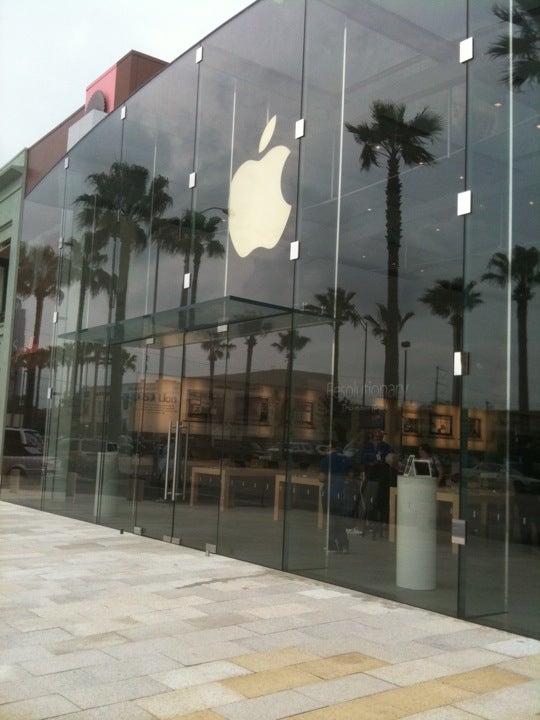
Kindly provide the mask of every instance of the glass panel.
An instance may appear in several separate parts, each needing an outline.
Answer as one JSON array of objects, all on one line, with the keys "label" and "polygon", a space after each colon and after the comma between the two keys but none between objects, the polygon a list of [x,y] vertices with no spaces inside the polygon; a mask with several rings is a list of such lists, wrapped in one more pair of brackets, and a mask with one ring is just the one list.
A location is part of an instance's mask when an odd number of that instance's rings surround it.
[{"label": "glass panel", "polygon": [[219,525],[218,548],[220,553],[278,568],[282,566],[284,491],[286,483],[286,461],[284,434],[286,430],[285,411],[287,404],[287,377],[280,339],[290,325],[290,315],[280,316],[277,328],[267,321],[237,324],[230,327],[230,340],[231,350],[227,368],[224,417],[224,434],[223,481],[226,485],[228,502],[222,506]]},{"label": "glass panel", "polygon": [[[54,335],[53,314],[56,305],[57,279],[59,268],[58,242],[62,234],[62,208],[64,191],[65,171],[63,165],[56,167],[29,196],[25,204],[19,255],[13,333],[13,346],[9,378],[6,426],[26,430],[22,433],[16,432],[18,456],[8,456],[8,465],[20,473],[20,481],[14,478],[12,491],[2,486],[2,498],[39,507],[42,492],[41,471],[44,458],[44,440],[47,418],[48,388],[51,383],[51,353]],[[40,453],[35,453],[38,443],[28,444],[30,438],[39,440]]]},{"label": "glass panel", "polygon": [[268,1],[257,4],[220,29],[204,42],[204,59],[200,65],[200,82],[197,132],[195,208],[198,213],[193,220],[193,279],[190,294],[191,303],[228,294],[273,303],[278,296],[282,305],[291,305],[292,264],[289,258],[289,242],[294,239],[297,182],[298,142],[294,137],[296,121],[300,115],[303,19],[303,3],[277,3]]},{"label": "glass panel", "polygon": [[[540,276],[539,243],[535,233],[540,219],[536,159],[539,150],[538,113],[540,94],[537,76],[527,74],[527,38],[530,25],[536,23],[537,9],[520,2],[508,3],[508,11],[519,13],[519,19],[512,28],[507,10],[478,2],[470,3],[470,29],[475,38],[475,60],[469,67],[468,120],[468,186],[473,189],[473,212],[467,220],[466,281],[476,282],[484,301],[477,311],[467,316],[465,331],[466,345],[472,359],[471,374],[464,381],[464,416],[466,432],[462,475],[462,513],[469,523],[468,542],[464,550],[462,613],[489,624],[528,634],[539,634],[540,628],[535,601],[539,579],[538,557],[531,554],[531,545],[538,545],[540,521],[539,427],[536,420],[540,390],[531,362],[538,349],[538,293],[536,289]],[[513,36],[514,59],[509,65],[510,32]]]},{"label": "glass panel", "polygon": [[[108,445],[117,454],[108,459],[109,465],[104,467],[100,508],[100,521],[113,527],[124,528],[162,540],[171,536],[174,507],[171,477],[173,473],[172,463],[167,462],[177,457],[174,452],[175,432],[179,418],[182,359],[181,347],[167,347],[164,342],[154,342],[150,340],[110,347],[110,363],[120,362],[122,370],[122,382],[120,390],[121,412],[120,434],[110,437]],[[113,388],[109,388],[109,396],[113,394]]]},{"label": "glass panel", "polygon": [[198,69],[191,54],[177,61],[127,102],[127,114],[124,124],[122,159],[125,180],[129,182],[124,194],[131,210],[124,212],[126,235],[121,238],[131,248],[126,260],[129,265],[124,283],[120,286],[125,297],[125,311],[116,315],[118,320],[176,307],[180,304],[184,272],[189,270],[189,256],[191,191],[188,186],[188,179],[193,167],[194,140]]},{"label": "glass panel", "polygon": [[[214,329],[198,334],[186,334],[183,351],[184,372],[183,376],[180,419],[181,425],[178,437],[176,484],[176,505],[171,535],[182,544],[205,550],[207,544],[216,546],[219,510],[228,508],[228,477],[225,471],[226,460],[222,461],[222,452],[226,458],[224,435],[225,380],[228,360],[235,347],[230,343],[226,332],[219,332]],[[171,465],[174,465],[174,454],[171,452]],[[176,475],[172,471],[172,482]]]},{"label": "glass panel", "polygon": [[[457,494],[452,487],[436,488],[436,531],[431,540],[436,560],[435,585],[429,592],[397,584],[396,532],[397,476],[402,460],[426,441],[437,458],[441,484],[459,462],[459,415],[458,388],[452,386],[452,354],[461,337],[454,332],[451,310],[439,314],[431,295],[449,285],[451,307],[460,307],[464,297],[462,263],[463,219],[456,217],[455,200],[464,177],[465,69],[458,61],[458,43],[465,35],[465,1],[443,6],[435,24],[431,3],[398,4],[381,1],[365,7],[353,2],[308,3],[306,36],[305,98],[308,133],[302,145],[300,225],[304,249],[298,262],[296,307],[317,307],[335,320],[330,327],[332,356],[321,348],[329,336],[314,337],[308,359],[320,358],[318,370],[326,380],[327,436],[319,442],[336,442],[352,465],[352,482],[337,479],[337,497],[328,489],[330,550],[337,529],[340,549],[351,549],[348,555],[327,554],[324,578],[448,613],[456,613],[457,553],[450,543],[450,513],[457,509]],[[368,537],[379,541],[366,552],[365,543]],[[342,532],[347,523],[356,534]],[[378,431],[382,441],[377,462]],[[319,544],[324,546],[327,536],[322,532]]]},{"label": "glass panel", "polygon": [[104,195],[102,176],[112,157],[120,156],[122,125],[118,112],[105,119],[70,151],[68,165],[64,171],[66,179],[63,206],[59,274],[58,311],[55,340],[51,408],[48,430],[48,484],[55,489],[44,496],[44,506],[48,509],[95,521],[98,511],[97,505],[100,468],[97,455],[101,450],[106,407],[103,401],[107,348],[101,343],[81,340],[80,332],[92,324],[111,322],[112,297],[115,274],[114,269],[116,214],[109,200]]}]

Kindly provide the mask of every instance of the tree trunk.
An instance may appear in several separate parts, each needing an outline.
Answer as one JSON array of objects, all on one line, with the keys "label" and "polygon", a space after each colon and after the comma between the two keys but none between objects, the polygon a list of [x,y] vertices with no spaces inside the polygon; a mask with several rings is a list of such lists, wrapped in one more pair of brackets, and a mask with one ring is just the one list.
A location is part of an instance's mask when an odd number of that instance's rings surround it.
[{"label": "tree trunk", "polygon": [[[121,400],[124,369],[122,365],[122,345],[118,343],[110,346],[109,359],[111,368],[110,375],[109,407],[108,412],[108,439],[115,443],[122,432],[122,409]],[[116,312],[115,319],[119,336],[123,338],[123,324],[126,318],[127,288],[130,260],[131,243],[128,238],[120,239],[120,251],[119,266],[116,293]]]},{"label": "tree trunk", "polygon": [[520,412],[529,412],[528,368],[528,348],[527,325],[527,300],[519,300],[517,306],[517,328],[518,350],[518,405]]},{"label": "tree trunk", "polygon": [[193,272],[193,276],[191,286],[191,304],[195,304],[196,300],[198,284],[198,278],[201,261],[201,254],[202,253],[198,252],[194,254]]},{"label": "tree trunk", "polygon": [[253,352],[257,341],[254,336],[249,336],[247,344],[247,348],[246,365],[244,387],[243,412],[243,418],[246,425],[248,424],[249,418],[249,409],[251,376]]},{"label": "tree trunk", "polygon": [[34,399],[36,383],[36,367],[35,360],[37,351],[39,347],[40,336],[44,299],[41,295],[36,295],[36,302],[35,317],[32,341],[30,353],[32,359],[28,361],[27,370],[27,375],[26,390],[23,415],[25,426],[31,428],[34,424],[34,412],[35,408]]},{"label": "tree trunk", "polygon": [[339,354],[340,346],[339,348],[340,336],[340,324],[335,321],[334,328],[334,352],[333,375],[333,392],[334,398],[337,398],[339,393]]},{"label": "tree trunk", "polygon": [[384,383],[384,391],[385,397],[395,397],[399,380],[399,254],[401,239],[401,183],[399,173],[399,158],[393,155],[388,158],[388,175],[386,187],[386,231],[387,253],[387,330],[385,348]]},{"label": "tree trunk", "polygon": [[188,288],[184,288],[184,278],[189,272],[190,258],[190,254],[189,250],[186,250],[184,256],[184,269],[183,271],[184,275],[181,279],[182,287],[180,305],[185,307],[188,303]]},{"label": "tree trunk", "polygon": [[[462,380],[461,376],[456,375],[452,373],[452,406],[459,407],[461,400],[461,394]],[[453,343],[453,352],[459,352],[462,348],[462,318],[457,322],[452,323]]]}]

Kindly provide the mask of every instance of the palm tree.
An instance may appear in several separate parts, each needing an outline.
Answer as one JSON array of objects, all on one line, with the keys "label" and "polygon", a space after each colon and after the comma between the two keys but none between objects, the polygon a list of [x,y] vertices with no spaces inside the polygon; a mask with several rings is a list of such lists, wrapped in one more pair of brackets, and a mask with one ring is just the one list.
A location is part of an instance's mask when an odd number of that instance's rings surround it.
[{"label": "palm tree", "polygon": [[[163,214],[172,203],[172,199],[168,192],[169,180],[160,174],[151,180],[148,168],[139,165],[120,162],[114,162],[108,172],[95,173],[88,176],[87,181],[92,187],[92,192],[78,196],[75,202],[81,206],[77,219],[80,227],[91,231],[92,253],[98,253],[108,246],[110,241],[119,241],[118,274],[110,276],[113,283],[111,294],[116,306],[116,322],[125,320],[126,314],[127,285],[129,274],[130,259],[133,252],[142,252],[151,238],[159,237]],[[87,289],[82,286],[81,293]]]},{"label": "palm tree", "polygon": [[[84,303],[84,296],[91,281],[89,274],[92,264],[97,265],[108,256],[102,252],[113,242],[112,270],[110,275],[101,275],[100,282],[107,278],[110,283],[110,321],[112,321],[112,307],[116,307],[116,322],[121,323],[125,320],[130,260],[133,253],[143,251],[149,240],[160,240],[163,224],[170,230],[170,221],[161,217],[172,203],[172,199],[168,192],[168,179],[161,175],[151,179],[148,169],[139,165],[115,161],[108,172],[95,173],[88,176],[87,181],[91,186],[92,192],[78,196],[75,201],[81,208],[77,217],[79,226],[87,230],[83,242],[83,262],[87,263],[81,275],[81,282],[78,323],[82,321],[82,307]],[[114,439],[121,431],[121,388],[124,369],[120,345],[113,345],[111,349],[110,358],[111,364],[110,437]]]},{"label": "palm tree", "polygon": [[244,385],[243,412],[243,421],[247,424],[249,417],[249,407],[250,393],[251,377],[253,353],[255,347],[257,343],[257,338],[255,334],[251,334],[245,338],[245,343],[247,347],[246,356],[246,365]]},{"label": "palm tree", "polygon": [[191,302],[193,305],[196,301],[199,271],[202,258],[205,254],[208,258],[223,257],[225,253],[225,249],[222,243],[214,237],[222,221],[220,217],[214,216],[207,218],[203,212],[190,212],[191,218],[191,227],[193,262],[193,280],[191,286]]},{"label": "palm tree", "polygon": [[[386,307],[382,303],[377,303],[378,311],[378,320],[371,315],[366,315],[363,319],[368,322],[371,327],[373,335],[379,339],[380,339],[382,345],[386,347],[388,339],[388,332],[389,314]],[[397,316],[397,322],[398,334],[402,330],[404,325],[410,318],[414,316],[414,312],[407,312],[403,317],[398,309]]]},{"label": "palm tree", "polygon": [[298,352],[302,350],[311,340],[309,337],[300,335],[300,333],[296,330],[289,330],[285,332],[278,332],[279,342],[272,343],[272,347],[275,347],[279,352],[284,354],[287,360],[288,368],[292,360],[296,357]]},{"label": "palm tree", "polygon": [[[517,33],[510,39],[509,32],[505,32],[488,48],[488,54],[495,58],[507,59],[512,55],[512,84],[514,88],[519,89],[527,82],[536,83],[540,82],[540,16],[537,0],[514,0],[512,11],[506,7],[498,5],[493,8],[494,14],[503,22],[513,25]],[[505,84],[509,81],[510,75],[506,72],[502,77]]]},{"label": "palm tree", "polygon": [[[296,330],[289,330],[285,332],[278,332],[279,342],[272,343],[272,347],[276,348],[278,352],[285,355],[287,362],[287,373],[289,376],[292,369],[292,362],[300,351],[311,341],[311,338],[302,335]],[[284,448],[287,439],[289,420],[289,411],[291,382],[288,379],[285,383],[282,429],[283,433],[282,439]]]},{"label": "palm tree", "polygon": [[340,333],[342,327],[345,323],[350,322],[355,327],[359,324],[362,318],[356,309],[353,300],[356,293],[351,291],[347,291],[340,287],[335,288],[329,287],[326,293],[319,293],[314,296],[318,304],[308,305],[304,308],[311,312],[319,312],[329,318],[329,324],[333,327],[334,343],[333,374],[333,394],[335,395],[339,385],[338,373],[339,369]]},{"label": "palm tree", "polygon": [[402,236],[402,213],[401,206],[402,184],[400,174],[401,163],[409,167],[434,164],[435,158],[425,145],[434,141],[441,130],[441,118],[426,107],[409,120],[405,119],[406,106],[402,103],[374,100],[371,110],[371,123],[363,123],[356,125],[345,123],[347,130],[353,134],[355,140],[362,148],[360,155],[361,169],[367,171],[385,161],[387,170],[386,191],[387,307],[385,347],[384,382],[385,387],[397,386],[399,379],[399,354],[398,345],[399,323],[399,254]]},{"label": "palm tree", "polygon": [[226,338],[215,335],[206,340],[201,343],[201,347],[207,354],[210,366],[209,381],[209,394],[210,416],[209,421],[212,422],[212,411],[214,404],[214,384],[215,366],[216,362],[224,358],[229,359],[231,350],[235,349],[236,346],[232,343],[228,342]]},{"label": "palm tree", "polygon": [[[173,238],[174,245],[173,252],[181,252],[184,257],[184,275],[189,274],[191,257],[193,260],[193,276],[191,284],[191,292],[190,303],[195,304],[197,296],[199,271],[203,256],[207,254],[208,258],[223,257],[225,253],[224,245],[214,237],[222,221],[219,216],[206,217],[206,211],[197,211],[185,210],[177,223],[178,227],[177,236]],[[181,295],[181,306],[188,305],[188,289],[183,287]],[[171,252],[170,241],[166,241],[166,249]],[[215,207],[207,210],[217,209],[226,214],[226,210]]]},{"label": "palm tree", "polygon": [[[40,246],[29,246],[22,242],[20,248],[17,293],[23,297],[33,296],[35,300],[35,313],[32,339],[29,345],[28,351],[34,353],[38,351],[39,347],[44,304],[46,299],[56,297],[57,293],[60,299],[63,295],[57,284],[59,257],[50,245]],[[36,386],[36,363],[29,363],[27,367],[27,378],[24,408],[24,422],[27,427],[33,427],[34,398]]]},{"label": "palm tree", "polygon": [[505,253],[499,252],[494,254],[488,263],[488,272],[484,273],[482,279],[503,288],[512,283],[512,299],[516,302],[517,308],[518,370],[518,399],[520,411],[527,412],[529,408],[528,361],[528,339],[527,335],[528,317],[528,303],[534,296],[533,287],[540,284],[540,251],[534,246],[527,247],[516,245],[513,249],[511,262]]},{"label": "palm tree", "polygon": [[[480,291],[474,290],[476,283],[472,280],[465,285],[462,277],[457,277],[451,280],[441,279],[436,281],[433,287],[426,290],[419,300],[430,308],[432,314],[447,320],[452,327],[453,341],[453,351],[458,352],[462,350],[463,342],[463,335],[464,315],[465,311],[470,311],[483,302]],[[452,404],[458,406],[460,401],[460,376],[453,376]]]}]

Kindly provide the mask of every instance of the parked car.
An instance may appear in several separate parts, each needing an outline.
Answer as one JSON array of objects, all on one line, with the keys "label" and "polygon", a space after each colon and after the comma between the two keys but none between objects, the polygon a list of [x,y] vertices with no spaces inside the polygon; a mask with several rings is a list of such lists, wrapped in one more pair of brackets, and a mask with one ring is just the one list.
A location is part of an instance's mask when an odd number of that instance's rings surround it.
[{"label": "parked car", "polygon": [[[486,461],[478,463],[472,467],[463,469],[463,476],[470,485],[491,490],[504,490],[506,485],[507,467],[505,464]],[[526,492],[536,492],[536,489],[540,483],[537,479],[525,476],[519,469],[512,465],[508,466],[508,477],[511,485],[515,488],[521,489],[527,488]],[[452,482],[459,482],[462,475],[458,472],[451,476]]]},{"label": "parked car", "polygon": [[104,452],[118,454],[118,447],[116,443],[94,438],[60,438],[57,443],[56,450],[56,467],[63,472],[75,472],[82,476],[92,479],[96,477],[98,457],[98,452]]},{"label": "parked car", "polygon": [[43,465],[43,438],[37,431],[25,428],[13,428],[9,427],[5,429],[4,444],[4,452],[2,460],[2,476],[12,475],[17,470],[22,477],[40,479]]}]

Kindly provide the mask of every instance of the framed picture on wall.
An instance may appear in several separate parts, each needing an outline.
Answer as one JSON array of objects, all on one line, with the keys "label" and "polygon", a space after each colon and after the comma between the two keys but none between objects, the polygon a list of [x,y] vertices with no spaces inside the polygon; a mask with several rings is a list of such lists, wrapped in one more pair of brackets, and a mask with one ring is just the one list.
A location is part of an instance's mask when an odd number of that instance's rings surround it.
[{"label": "framed picture on wall", "polygon": [[414,435],[419,435],[419,418],[415,417],[408,416],[404,416],[402,421],[403,425],[403,434]]},{"label": "framed picture on wall", "polygon": [[452,436],[452,416],[448,415],[430,415],[430,434],[440,436]]},{"label": "framed picture on wall", "polygon": [[481,430],[481,418],[468,418],[468,437],[471,439],[481,439],[482,435]]}]

